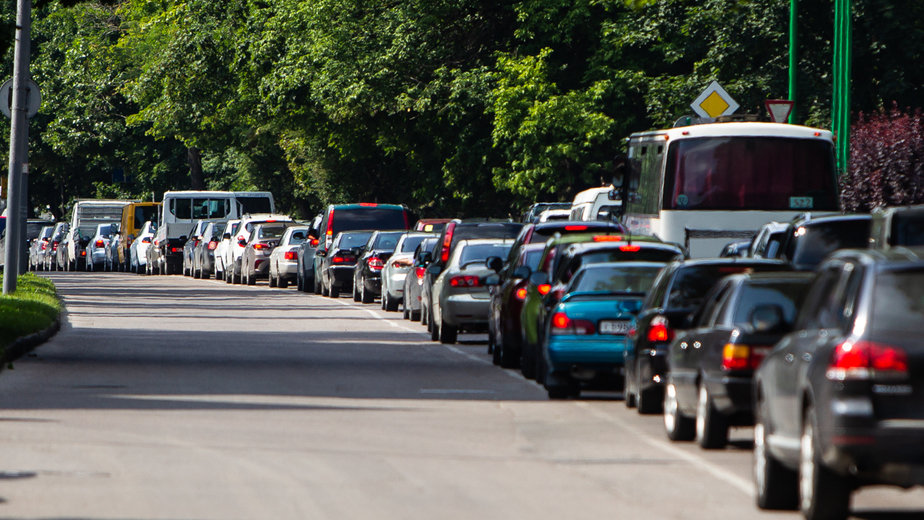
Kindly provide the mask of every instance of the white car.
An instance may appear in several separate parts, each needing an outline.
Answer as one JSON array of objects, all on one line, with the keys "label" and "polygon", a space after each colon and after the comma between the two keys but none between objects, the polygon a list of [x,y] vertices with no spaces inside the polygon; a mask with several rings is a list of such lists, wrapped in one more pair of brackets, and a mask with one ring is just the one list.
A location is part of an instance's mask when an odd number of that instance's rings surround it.
[{"label": "white car", "polygon": [[485,332],[488,328],[490,305],[490,295],[483,278],[496,273],[485,265],[485,261],[491,257],[506,258],[513,243],[513,239],[471,239],[459,241],[444,268],[440,270],[440,265],[431,264],[427,270],[439,274],[433,283],[430,302],[433,321],[431,327],[431,338],[442,343],[456,343],[458,332]]},{"label": "white car", "polygon": [[241,256],[256,225],[264,223],[283,222],[294,222],[288,215],[266,213],[264,214],[255,214],[243,216],[236,233],[232,235],[226,256],[227,261],[222,268],[226,270],[225,280],[229,283],[233,283],[238,284],[242,283]]},{"label": "white car", "polygon": [[215,250],[214,256],[215,262],[214,266],[215,272],[215,276],[217,280],[226,280],[225,276],[229,271],[224,268],[230,263],[230,244],[232,239],[240,226],[240,219],[232,219],[227,222],[221,234],[221,238]]},{"label": "white car", "polygon": [[269,287],[287,288],[289,282],[296,281],[298,265],[298,250],[308,237],[310,230],[309,226],[293,226],[287,228],[280,240],[278,246],[273,249],[269,259]]},{"label": "white car", "polygon": [[117,233],[118,223],[110,223],[106,224],[97,224],[95,233],[90,239],[86,248],[86,270],[91,271],[104,270],[106,265],[107,257],[107,251],[113,234]]},{"label": "white car", "polygon": [[130,254],[130,271],[138,273],[144,273],[147,261],[147,251],[153,239],[156,229],[156,223],[152,221],[145,222],[137,236],[133,240],[129,248]]},{"label": "white car", "polygon": [[403,300],[405,279],[412,267],[414,253],[418,245],[427,238],[440,236],[435,234],[418,232],[408,232],[401,237],[396,246],[394,254],[387,260],[381,274],[382,285],[381,290],[382,308],[387,311],[397,311]]}]

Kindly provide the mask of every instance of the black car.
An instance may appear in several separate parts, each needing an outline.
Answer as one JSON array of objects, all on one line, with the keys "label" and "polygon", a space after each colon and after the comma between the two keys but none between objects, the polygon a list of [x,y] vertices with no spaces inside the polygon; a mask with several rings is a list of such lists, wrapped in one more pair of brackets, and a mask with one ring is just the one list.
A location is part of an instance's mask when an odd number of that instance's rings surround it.
[{"label": "black car", "polygon": [[364,303],[372,303],[376,297],[381,297],[381,274],[387,260],[394,252],[400,238],[407,231],[376,231],[370,237],[364,246],[356,249],[357,261],[354,267],[353,282],[353,300]]},{"label": "black car", "polygon": [[653,414],[662,412],[663,393],[668,371],[666,356],[668,347],[678,332],[689,328],[691,316],[701,304],[705,296],[716,282],[727,275],[751,271],[772,271],[789,270],[790,266],[783,262],[763,259],[717,258],[680,261],[668,264],[655,281],[645,300],[637,322],[630,347],[626,349],[626,361],[625,402],[627,407],[637,407],[640,414]]},{"label": "black car", "polygon": [[770,238],[763,251],[757,246],[753,256],[758,257],[780,259],[791,263],[794,269],[799,270],[812,271],[829,254],[839,249],[868,247],[871,231],[871,216],[862,214],[813,216],[809,213],[793,219],[784,232]]},{"label": "black car", "polygon": [[920,332],[924,316],[924,251],[898,247],[887,250],[858,250],[837,252],[821,265],[800,312],[793,332],[781,338],[755,374],[755,436],[754,465],[758,506],[767,509],[800,508],[807,520],[847,518],[851,492],[861,486],[886,484],[907,487],[924,484],[924,337]]},{"label": "black car", "polygon": [[754,371],[775,343],[791,330],[799,307],[814,277],[812,273],[782,272],[778,273],[746,273],[728,276],[719,281],[705,298],[693,319],[689,330],[679,334],[669,346],[667,356],[669,371],[665,392],[664,421],[668,437],[673,440],[689,440],[694,438],[702,448],[719,449],[727,445],[729,426],[752,425],[752,379]]},{"label": "black car", "polygon": [[357,260],[355,249],[363,246],[374,232],[373,230],[354,231],[342,232],[334,237],[329,248],[323,248],[319,247],[316,253],[316,264],[319,264],[318,279],[321,286],[320,291],[322,295],[337,298],[342,290],[352,290],[354,266]]},{"label": "black car", "polygon": [[491,299],[488,328],[488,353],[492,354],[493,364],[507,368],[516,368],[519,364],[521,347],[520,316],[527,293],[526,287],[529,277],[538,266],[542,254],[545,247],[544,243],[522,244],[517,250],[518,254],[514,261],[508,261],[499,273],[497,286],[491,289]]}]

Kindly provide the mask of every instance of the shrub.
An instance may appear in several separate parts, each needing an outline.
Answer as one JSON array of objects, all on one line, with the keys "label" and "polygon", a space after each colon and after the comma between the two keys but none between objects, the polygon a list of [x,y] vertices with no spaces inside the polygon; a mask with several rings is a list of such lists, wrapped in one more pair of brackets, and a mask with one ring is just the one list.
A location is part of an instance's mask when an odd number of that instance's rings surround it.
[{"label": "shrub", "polygon": [[924,117],[920,108],[900,110],[896,103],[889,111],[884,109],[869,115],[860,112],[858,120],[852,127],[849,169],[842,179],[841,195],[843,208],[847,211],[861,212],[868,211],[878,206],[891,206],[924,203]]}]

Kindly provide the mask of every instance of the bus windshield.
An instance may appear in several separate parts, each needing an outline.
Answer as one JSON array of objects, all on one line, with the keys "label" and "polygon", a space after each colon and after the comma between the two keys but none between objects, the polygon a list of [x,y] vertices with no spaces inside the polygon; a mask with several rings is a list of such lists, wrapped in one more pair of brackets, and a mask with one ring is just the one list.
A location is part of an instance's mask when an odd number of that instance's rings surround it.
[{"label": "bus windshield", "polygon": [[791,210],[836,211],[838,194],[831,144],[823,140],[758,136],[730,136],[682,139],[671,143],[668,150],[665,171],[663,209],[684,210],[757,210],[780,211]]}]

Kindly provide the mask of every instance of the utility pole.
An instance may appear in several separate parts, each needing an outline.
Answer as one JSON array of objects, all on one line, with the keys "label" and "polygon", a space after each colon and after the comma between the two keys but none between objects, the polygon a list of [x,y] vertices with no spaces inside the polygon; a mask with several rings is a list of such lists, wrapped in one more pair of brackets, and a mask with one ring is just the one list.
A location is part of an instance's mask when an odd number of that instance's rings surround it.
[{"label": "utility pole", "polygon": [[29,72],[30,42],[31,0],[17,0],[17,11],[11,115],[10,152],[7,215],[7,229],[4,267],[3,290],[4,295],[14,292],[16,288],[16,278],[19,273],[25,225],[23,207],[24,182],[23,171],[27,161],[28,142],[27,104]]}]

